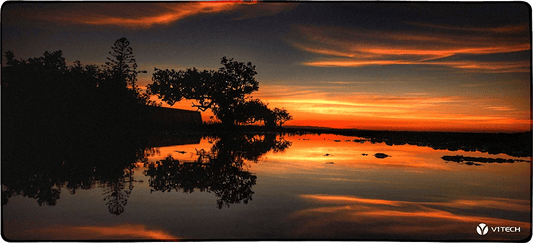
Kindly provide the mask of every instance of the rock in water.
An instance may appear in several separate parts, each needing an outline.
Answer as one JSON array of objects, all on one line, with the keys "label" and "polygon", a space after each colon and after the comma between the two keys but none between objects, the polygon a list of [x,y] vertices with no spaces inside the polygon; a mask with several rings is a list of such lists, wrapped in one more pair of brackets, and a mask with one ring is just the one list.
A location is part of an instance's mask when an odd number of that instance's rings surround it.
[{"label": "rock in water", "polygon": [[377,158],[384,158],[389,157],[389,155],[382,153],[376,153],[374,156]]}]

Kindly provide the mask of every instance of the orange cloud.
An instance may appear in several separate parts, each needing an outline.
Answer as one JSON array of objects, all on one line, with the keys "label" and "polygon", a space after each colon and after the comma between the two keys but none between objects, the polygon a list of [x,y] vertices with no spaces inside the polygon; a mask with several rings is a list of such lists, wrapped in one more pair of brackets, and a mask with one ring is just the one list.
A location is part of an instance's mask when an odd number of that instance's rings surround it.
[{"label": "orange cloud", "polygon": [[289,10],[294,8],[298,4],[267,4],[255,2],[233,1],[212,2],[208,1],[206,2],[182,2],[178,3],[174,2],[162,3],[95,3],[73,4],[62,4],[63,8],[54,8],[43,11],[38,11],[30,9],[26,9],[23,11],[14,11],[18,18],[27,18],[41,21],[54,22],[65,25],[76,24],[80,24],[106,26],[118,26],[136,28],[149,28],[158,25],[163,25],[170,24],[188,17],[201,14],[211,14],[234,11],[241,15],[234,20],[239,20],[263,16],[274,15],[280,12]]},{"label": "orange cloud", "polygon": [[444,66],[472,71],[479,71],[491,73],[530,72],[530,64],[528,61],[510,62],[491,62],[469,61],[460,61],[438,62],[425,62],[429,60],[418,61],[394,60],[365,60],[361,61],[350,59],[339,59],[335,60],[315,61],[301,63],[308,66],[323,67],[357,67],[373,65],[425,65]]},{"label": "orange cloud", "polygon": [[[478,72],[530,72],[530,60],[498,62],[471,60],[464,59],[464,55],[480,55],[517,52],[531,50],[529,34],[523,31],[525,27],[520,25],[494,28],[479,28],[476,33],[468,32],[458,32],[453,34],[436,32],[437,33],[427,33],[411,31],[407,33],[403,32],[381,32],[369,30],[334,27],[312,27],[300,26],[296,28],[297,34],[287,39],[293,46],[299,49],[324,56],[312,61],[303,62],[302,65],[324,67],[357,67],[375,65],[430,65],[447,67]],[[456,58],[461,55],[461,59]]]},{"label": "orange cloud", "polygon": [[[193,15],[205,13],[216,13],[231,10],[236,6],[235,2],[191,2],[189,3],[158,4],[154,7],[150,6],[147,10],[152,12],[148,14],[150,16],[133,16],[127,17],[95,15],[90,15],[88,14],[84,17],[67,19],[70,21],[86,24],[95,25],[115,25],[131,27],[150,27],[154,25],[168,24]],[[106,4],[105,7],[113,7],[113,4]],[[144,4],[138,7],[146,7],[146,5]]]},{"label": "orange cloud", "polygon": [[13,10],[9,12],[13,17],[20,18],[25,18],[47,22],[53,22],[65,25],[78,24],[112,26],[118,26],[136,28],[148,28],[157,25],[162,25],[169,24],[194,15],[218,13],[237,9],[241,4],[253,4],[255,3],[233,2],[184,2],[182,3],[96,3],[74,4],[62,4],[60,8],[54,8],[38,11],[33,9]]},{"label": "orange cloud", "polygon": [[487,107],[487,108],[500,111],[510,111],[514,110],[514,108],[510,108],[505,106],[491,106]]}]

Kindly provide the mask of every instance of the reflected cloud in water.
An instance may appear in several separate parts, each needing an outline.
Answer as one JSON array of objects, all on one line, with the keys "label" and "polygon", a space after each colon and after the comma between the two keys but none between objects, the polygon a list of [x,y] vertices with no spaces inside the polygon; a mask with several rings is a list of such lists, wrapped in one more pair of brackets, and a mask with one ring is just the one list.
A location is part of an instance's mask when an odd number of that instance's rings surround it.
[{"label": "reflected cloud in water", "polygon": [[110,240],[179,240],[179,238],[161,229],[156,229],[140,224],[119,224],[121,225],[103,226],[73,226],[57,225],[49,227],[25,230],[24,230],[20,236],[8,236],[10,240],[23,239],[27,239],[25,234],[28,234],[39,240],[69,240],[79,241]]},{"label": "reflected cloud in water", "polygon": [[[302,199],[321,204],[320,206],[295,212],[289,216],[288,220],[297,222],[297,226],[293,233],[297,237],[307,237],[353,239],[407,240],[426,239],[452,240],[457,239],[486,240],[511,239],[515,240],[526,239],[530,231],[529,217],[528,215],[530,202],[525,200],[494,198],[470,200],[461,199],[436,202],[422,202],[375,199],[338,195],[300,195]],[[476,233],[475,228],[480,223],[485,223],[490,226],[508,226],[521,227],[521,232],[510,235],[493,233],[482,238]],[[508,219],[502,217],[489,216],[483,213],[487,208],[502,211],[502,215],[513,213],[523,214],[521,221]]]},{"label": "reflected cloud in water", "polygon": [[[99,141],[89,147],[83,144],[67,144],[36,146],[32,149],[17,147],[2,156],[2,202],[7,213],[5,234],[9,239],[40,240],[180,240],[174,235],[206,239],[217,236],[282,237],[288,239],[410,240],[524,240],[530,231],[530,201],[527,197],[530,181],[530,163],[508,163],[512,162],[529,162],[530,158],[516,158],[505,154],[493,155],[480,152],[450,151],[406,144],[391,146],[359,137],[335,135],[296,135],[269,133],[237,133],[202,136],[198,134],[180,138],[179,134],[164,133],[142,142],[117,140]],[[492,226],[510,226],[521,227],[521,232],[509,235],[489,234],[480,239],[475,230],[479,222]],[[494,162],[475,167],[443,162],[442,156],[459,156],[463,159]],[[140,216],[145,208],[157,208],[156,214]],[[223,222],[233,226],[231,233],[217,227]],[[50,224],[34,224],[26,218],[36,217],[41,222],[51,220]],[[53,212],[62,212],[55,218],[33,214]],[[183,221],[180,227],[170,228],[176,217]],[[79,226],[95,218],[102,221],[93,225]],[[131,224],[110,225],[110,220],[120,220]],[[390,155],[382,159],[372,156],[379,153]],[[219,210],[240,203],[248,205]],[[75,210],[80,218],[69,219]],[[81,198],[84,204],[69,204]],[[240,217],[261,214],[261,218]],[[19,207],[20,199],[28,205]],[[149,221],[138,221],[142,217],[147,217]],[[175,195],[179,192],[195,195]],[[36,211],[25,212],[29,207]]]}]

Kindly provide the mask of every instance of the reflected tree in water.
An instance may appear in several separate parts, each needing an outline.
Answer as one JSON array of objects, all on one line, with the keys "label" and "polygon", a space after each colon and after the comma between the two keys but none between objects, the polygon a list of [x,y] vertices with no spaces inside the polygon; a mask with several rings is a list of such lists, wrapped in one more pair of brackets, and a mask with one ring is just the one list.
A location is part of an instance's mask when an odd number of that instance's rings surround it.
[{"label": "reflected tree in water", "polygon": [[108,208],[109,212],[112,214],[119,215],[124,212],[124,207],[126,206],[128,198],[133,190],[133,172],[131,168],[123,169],[124,174],[109,181],[103,182],[104,191],[103,195],[106,195],[104,199]]},{"label": "reflected tree in water", "polygon": [[146,154],[154,153],[154,149],[138,149],[135,145],[123,140],[106,140],[85,148],[84,144],[64,144],[58,146],[47,143],[40,144],[40,149],[29,150],[23,147],[15,148],[10,153],[2,155],[2,205],[6,205],[12,196],[22,196],[35,199],[40,206],[51,205],[56,205],[62,190],[67,189],[70,194],[76,194],[78,189],[86,190],[98,188],[103,188],[105,201],[110,213],[118,215],[123,212],[129,196],[133,189],[133,171],[135,164],[146,162]]},{"label": "reflected tree in water", "polygon": [[[115,42],[107,62],[102,68],[94,65],[83,65],[77,60],[72,67],[67,65],[61,51],[45,52],[42,57],[17,60],[13,52],[5,52],[6,65],[2,67],[2,116],[6,118],[2,120],[2,205],[6,205],[11,197],[19,195],[35,199],[39,205],[56,205],[63,188],[74,194],[80,189],[104,188],[103,196],[110,213],[118,215],[123,212],[133,188],[133,164],[146,161],[146,141],[141,141],[148,133],[142,125],[150,124],[141,105],[152,105],[147,94],[138,89],[136,82],[139,71],[127,38],[121,38]],[[250,188],[255,184],[256,177],[242,170],[243,160],[257,161],[261,155],[272,149],[276,151],[283,149],[284,144],[276,144],[275,135],[264,135],[262,139],[255,135],[221,137],[211,151],[199,152],[199,163],[176,163],[170,160],[146,172],[155,173],[176,171],[174,175],[155,176],[152,182],[154,190],[163,190],[164,186],[178,187],[188,192],[196,189],[212,191],[222,199],[220,205],[227,203],[247,202],[253,193]],[[253,78],[255,66],[223,58],[222,63],[225,67],[217,71],[209,72],[209,83],[217,88],[205,87],[211,96],[208,101],[199,96],[200,104],[216,101],[217,106],[211,108],[225,121],[235,122],[231,108],[239,103],[231,100],[245,101],[245,95],[257,90],[257,81]],[[233,90],[234,86],[240,90],[222,98],[217,90]],[[221,83],[215,80],[231,80],[234,85],[219,87]]]},{"label": "reflected tree in water", "polygon": [[284,139],[283,135],[279,135],[279,137],[274,133],[267,133],[262,135],[250,133],[251,134],[226,135],[222,135],[214,144],[210,152],[215,155],[217,160],[227,162],[232,162],[236,166],[242,166],[242,162],[245,160],[253,162],[256,162],[260,160],[264,154],[272,150],[275,153],[283,151],[291,145],[291,142]]},{"label": "reflected tree in water", "polygon": [[218,209],[230,204],[242,202],[246,204],[252,197],[253,191],[251,190],[252,186],[256,184],[256,176],[248,172],[243,171],[241,167],[236,167],[229,164],[222,164],[211,161],[206,163],[196,162],[182,162],[175,160],[171,157],[167,157],[166,159],[150,164],[145,173],[150,177],[149,184],[151,188],[151,192],[156,191],[166,192],[177,191],[182,191],[186,193],[191,193],[196,190],[203,191],[212,192],[220,198],[217,202]]},{"label": "reflected tree in water", "polygon": [[210,192],[214,193],[219,199],[217,199],[217,207],[221,209],[230,205],[242,202],[246,204],[252,200],[253,191],[252,186],[256,184],[257,177],[249,172],[243,170],[244,161],[256,162],[260,159],[262,155],[272,150],[276,152],[280,152],[289,147],[291,143],[285,140],[280,136],[277,140],[275,134],[258,135],[254,134],[222,135],[214,144],[210,151],[201,150],[197,150],[197,159],[194,161],[185,161],[181,162],[174,159],[170,156],[163,160],[149,164],[145,174],[150,177],[149,184],[151,188],[151,192],[158,191],[164,192],[177,191],[182,191],[186,193],[191,193],[196,190]]},{"label": "reflected tree in water", "polygon": [[60,197],[61,188],[57,186],[55,182],[46,178],[46,175],[35,175],[33,178],[29,179],[27,186],[24,188],[20,188],[24,182],[20,181],[18,184],[19,188],[14,189],[6,188],[8,190],[2,190],[2,205],[7,204],[8,200],[11,196],[18,195],[22,195],[30,198],[34,198],[40,206],[46,205],[51,206],[56,205],[57,201]]},{"label": "reflected tree in water", "polygon": [[130,150],[129,154],[122,157],[116,157],[115,161],[111,161],[105,168],[105,170],[100,171],[95,178],[100,188],[103,188],[103,195],[105,195],[103,200],[107,206],[110,214],[119,215],[123,213],[127,204],[129,196],[130,196],[134,188],[134,170],[139,163],[146,163],[147,157],[158,153],[158,149],[149,148],[144,149],[136,149]]}]

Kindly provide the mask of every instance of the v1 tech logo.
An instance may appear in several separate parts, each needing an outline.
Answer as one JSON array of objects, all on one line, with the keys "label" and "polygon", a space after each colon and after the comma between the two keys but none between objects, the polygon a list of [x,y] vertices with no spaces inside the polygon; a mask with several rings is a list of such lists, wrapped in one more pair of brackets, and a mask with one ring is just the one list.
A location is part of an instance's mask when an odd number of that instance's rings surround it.
[{"label": "v1 tech logo", "polygon": [[484,223],[480,223],[477,227],[476,229],[478,234],[481,235],[486,235],[488,233],[489,227],[485,224]]},{"label": "v1 tech logo", "polygon": [[494,227],[490,227],[484,223],[480,223],[477,227],[476,230],[479,235],[485,235],[489,232],[489,228],[491,229],[493,233],[517,233],[521,232],[521,228],[519,227],[508,227],[502,226]]}]

